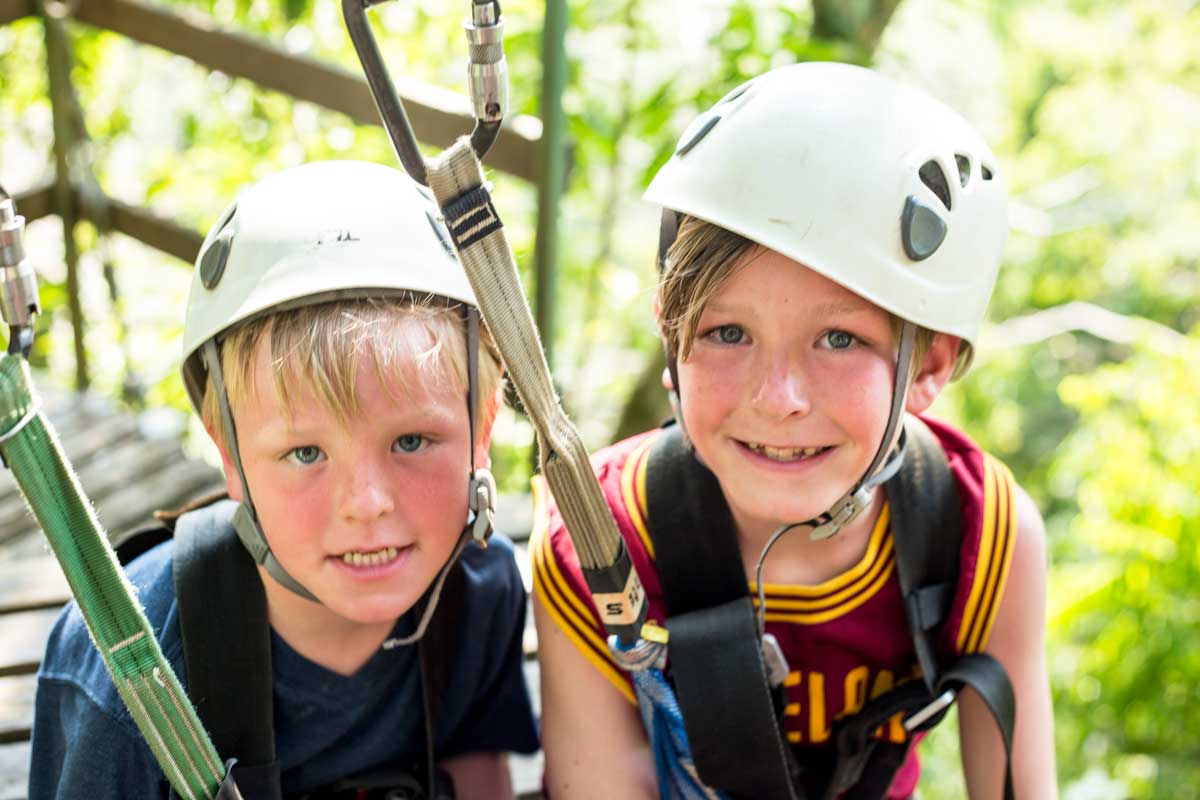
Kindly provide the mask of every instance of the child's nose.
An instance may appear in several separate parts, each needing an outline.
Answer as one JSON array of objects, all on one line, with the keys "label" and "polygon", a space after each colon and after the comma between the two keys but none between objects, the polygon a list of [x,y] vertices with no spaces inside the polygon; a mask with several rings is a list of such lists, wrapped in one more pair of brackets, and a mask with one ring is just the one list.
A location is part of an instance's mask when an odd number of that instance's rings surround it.
[{"label": "child's nose", "polygon": [[751,398],[752,406],[765,416],[776,419],[784,419],[795,414],[806,415],[811,411],[811,401],[803,372],[796,363],[783,354],[765,361],[762,365],[760,377],[754,384],[754,392]]},{"label": "child's nose", "polygon": [[349,478],[344,490],[343,504],[343,513],[348,519],[362,521],[374,520],[395,510],[395,501],[389,485],[379,470],[368,464],[364,464],[359,466]]}]

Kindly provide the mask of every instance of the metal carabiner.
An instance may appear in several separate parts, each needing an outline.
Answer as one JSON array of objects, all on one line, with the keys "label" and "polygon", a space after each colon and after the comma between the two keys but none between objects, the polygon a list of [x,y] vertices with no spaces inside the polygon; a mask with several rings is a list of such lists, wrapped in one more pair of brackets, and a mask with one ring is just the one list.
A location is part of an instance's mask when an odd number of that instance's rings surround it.
[{"label": "metal carabiner", "polygon": [[26,219],[17,213],[14,199],[0,186],[0,315],[9,328],[9,339],[7,352],[12,355],[20,354],[28,359],[34,339],[34,317],[41,312],[36,274],[32,265],[26,260],[23,238]]},{"label": "metal carabiner", "polygon": [[[471,137],[472,149],[481,160],[495,141],[507,106],[507,67],[503,51],[503,20],[498,0],[472,0],[470,17],[463,22],[469,45],[468,77],[476,121]],[[403,106],[387,71],[366,16],[367,9],[387,0],[342,0],[343,17],[385,127],[401,162],[409,176],[422,185],[428,185],[425,162]]]}]

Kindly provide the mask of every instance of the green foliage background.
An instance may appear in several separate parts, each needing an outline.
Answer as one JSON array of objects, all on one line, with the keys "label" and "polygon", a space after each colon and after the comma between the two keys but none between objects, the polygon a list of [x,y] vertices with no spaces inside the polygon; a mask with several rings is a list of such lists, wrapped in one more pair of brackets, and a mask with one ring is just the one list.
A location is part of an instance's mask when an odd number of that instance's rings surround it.
[{"label": "green foliage background", "polygon": [[[1051,557],[1048,655],[1054,693],[1059,776],[1064,798],[1200,796],[1200,382],[1200,17],[1195,0],[903,0],[877,43],[844,36],[813,37],[814,7],[739,0],[693,3],[638,0],[571,0],[566,105],[573,166],[563,202],[555,375],[590,447],[608,443],[627,399],[658,348],[649,311],[657,212],[637,197],[692,115],[751,74],[794,60],[831,59],[868,63],[925,88],[961,109],[992,140],[1010,186],[1012,235],[975,370],[941,399],[937,408],[1007,462],[1046,515]],[[83,25],[71,25],[76,84],[93,144],[88,154],[103,189],[126,202],[149,205],[200,230],[210,224],[240,184],[302,160],[348,157],[393,162],[384,132]],[[116,397],[135,377],[149,405],[187,408],[175,371],[187,269],[121,237],[101,238],[84,225],[83,292],[97,386]],[[41,24],[27,18],[0,29],[0,174],[9,190],[31,185],[52,175],[50,112]],[[328,0],[172,2],[302,53],[358,70],[336,3]],[[459,4],[392,3],[378,11],[378,31],[392,70],[458,91],[465,90]],[[57,223],[47,219],[30,227],[30,243],[43,278],[46,331],[36,356],[50,374],[66,380],[72,371]],[[513,0],[505,4],[514,114],[539,110],[541,3]],[[535,187],[498,173],[495,191],[520,263],[532,262]],[[496,437],[497,472],[507,489],[520,489],[528,475],[529,427],[508,413]],[[945,725],[930,740],[923,797],[961,797],[954,733]],[[115,263],[120,299],[113,304],[99,275],[103,261]],[[847,5],[879,10],[891,3]]]}]

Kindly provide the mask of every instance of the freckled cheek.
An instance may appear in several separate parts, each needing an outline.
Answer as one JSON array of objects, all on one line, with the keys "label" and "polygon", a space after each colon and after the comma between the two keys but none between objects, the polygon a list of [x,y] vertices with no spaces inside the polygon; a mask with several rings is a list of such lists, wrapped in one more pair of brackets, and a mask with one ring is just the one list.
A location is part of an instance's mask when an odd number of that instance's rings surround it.
[{"label": "freckled cheek", "polygon": [[742,394],[747,384],[747,369],[744,363],[731,359],[709,358],[693,356],[692,360],[679,364],[680,396],[686,418],[689,424],[703,420],[716,421],[734,411],[742,400]]},{"label": "freckled cheek", "polygon": [[821,381],[815,383],[822,395],[822,404],[841,424],[843,428],[865,438],[873,440],[882,434],[891,402],[892,374],[888,365],[874,360],[851,367],[830,369]]},{"label": "freckled cheek", "polygon": [[468,473],[465,455],[461,458],[439,460],[438,465],[430,464],[428,469],[416,469],[407,472],[397,480],[395,491],[407,518],[414,521],[421,530],[432,532],[452,531],[456,534],[466,520],[467,508]]}]

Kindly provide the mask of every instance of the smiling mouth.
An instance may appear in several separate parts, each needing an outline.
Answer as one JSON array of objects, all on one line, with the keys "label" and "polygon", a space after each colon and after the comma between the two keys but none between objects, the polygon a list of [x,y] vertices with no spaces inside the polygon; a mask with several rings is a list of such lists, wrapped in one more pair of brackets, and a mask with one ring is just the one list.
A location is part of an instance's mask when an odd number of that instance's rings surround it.
[{"label": "smiling mouth", "polygon": [[386,547],[373,551],[348,551],[337,557],[346,564],[358,567],[366,567],[383,565],[396,559],[400,552],[407,548]]},{"label": "smiling mouth", "polygon": [[833,448],[827,446],[796,448],[780,448],[747,441],[740,441],[742,445],[748,449],[773,461],[784,463],[802,461],[822,454]]}]

